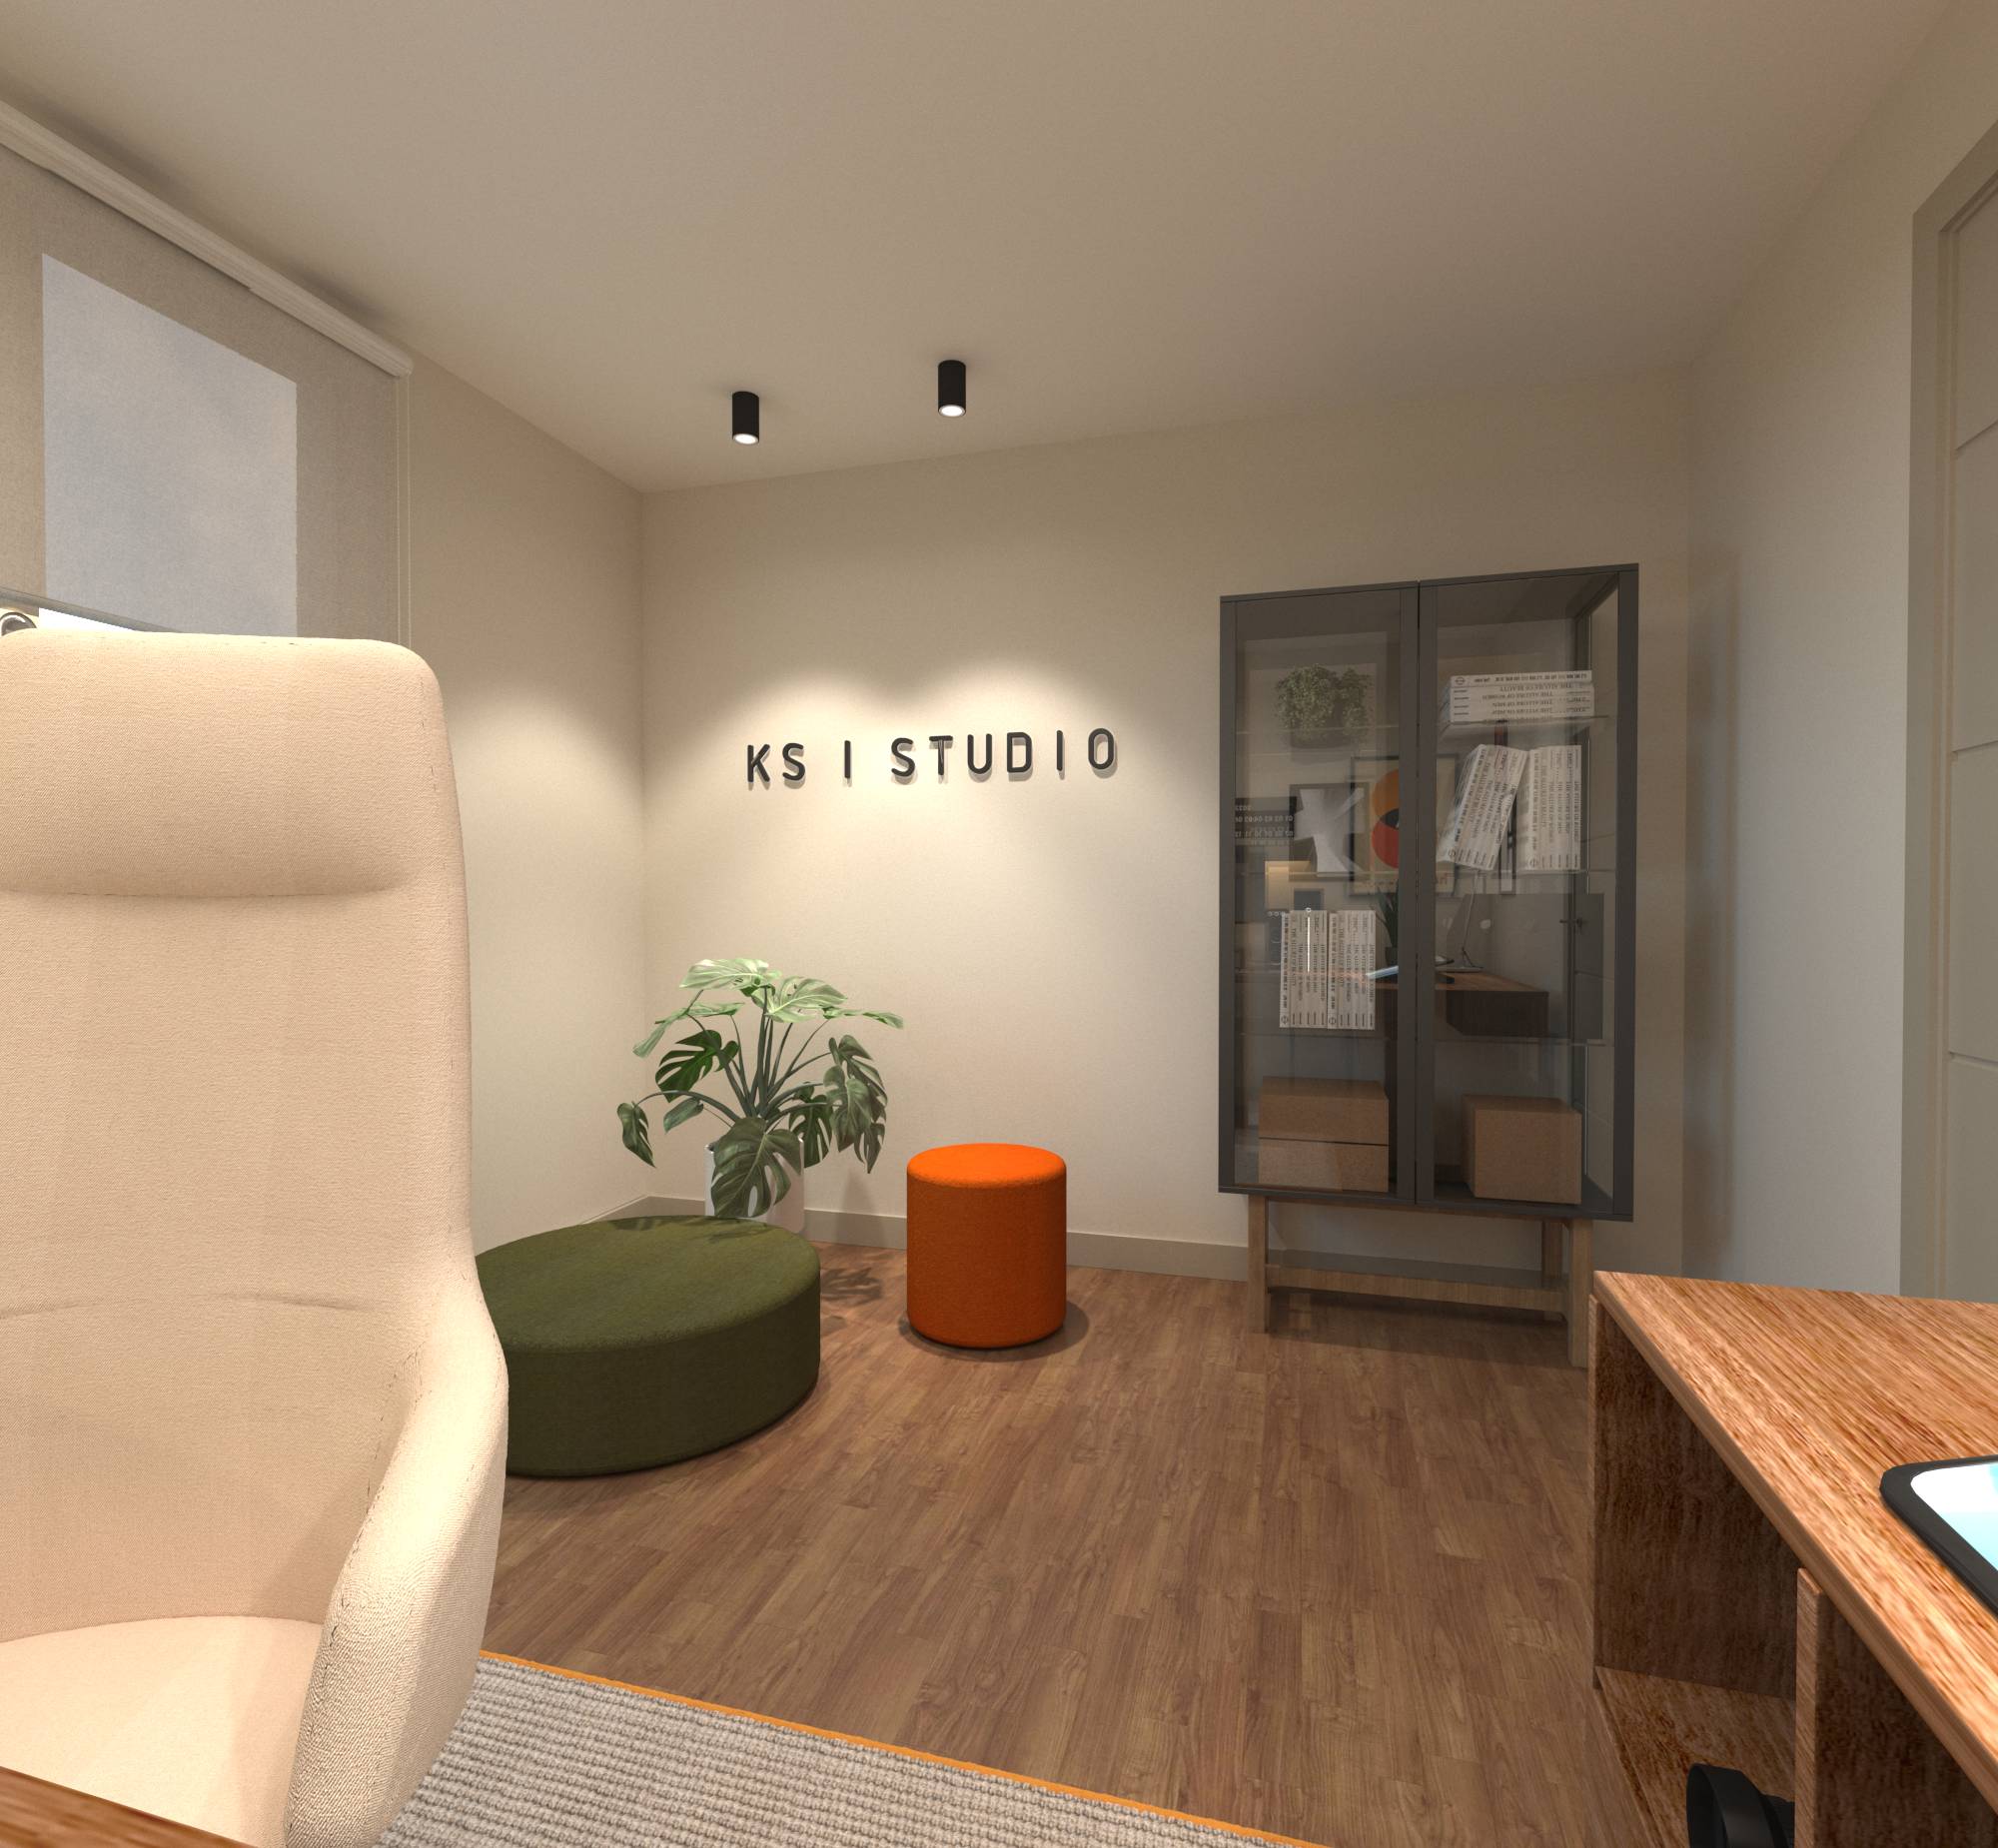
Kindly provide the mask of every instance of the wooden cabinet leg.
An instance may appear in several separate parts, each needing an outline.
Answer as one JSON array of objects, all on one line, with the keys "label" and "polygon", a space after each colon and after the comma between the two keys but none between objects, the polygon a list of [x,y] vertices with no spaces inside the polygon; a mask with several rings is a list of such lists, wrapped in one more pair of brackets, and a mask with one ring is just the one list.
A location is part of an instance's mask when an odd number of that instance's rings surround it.
[{"label": "wooden cabinet leg", "polygon": [[1573,1366],[1586,1368],[1588,1361],[1589,1307],[1592,1291],[1593,1264],[1592,1255],[1592,1221],[1578,1218],[1568,1222],[1570,1251],[1567,1286],[1567,1327],[1569,1360]]},{"label": "wooden cabinet leg", "polygon": [[1556,1220],[1541,1220],[1541,1250],[1542,1284],[1550,1288],[1560,1280],[1562,1272],[1562,1244],[1563,1222]]},{"label": "wooden cabinet leg", "polygon": [[1247,1255],[1248,1315],[1251,1329],[1267,1333],[1271,1324],[1268,1276],[1268,1234],[1269,1200],[1260,1194],[1252,1194],[1247,1197],[1248,1232]]}]

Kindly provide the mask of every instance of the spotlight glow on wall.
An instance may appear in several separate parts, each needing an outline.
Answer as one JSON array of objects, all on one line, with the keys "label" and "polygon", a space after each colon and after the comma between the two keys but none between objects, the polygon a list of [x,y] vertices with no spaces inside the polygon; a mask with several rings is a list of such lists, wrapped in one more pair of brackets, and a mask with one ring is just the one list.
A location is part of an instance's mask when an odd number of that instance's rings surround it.
[{"label": "spotlight glow on wall", "polygon": [[734,442],[744,445],[756,445],[760,436],[760,406],[758,394],[739,389],[732,394],[731,434]]},{"label": "spotlight glow on wall", "polygon": [[939,415],[949,418],[963,417],[966,407],[966,367],[964,361],[951,359],[940,362],[937,371]]}]

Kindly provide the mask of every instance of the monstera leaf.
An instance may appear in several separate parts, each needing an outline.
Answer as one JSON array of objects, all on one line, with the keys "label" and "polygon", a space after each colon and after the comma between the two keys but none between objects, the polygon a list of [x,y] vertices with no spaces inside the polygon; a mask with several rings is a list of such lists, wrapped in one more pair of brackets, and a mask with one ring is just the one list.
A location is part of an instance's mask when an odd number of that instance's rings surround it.
[{"label": "monstera leaf", "polygon": [[635,1102],[624,1102],[616,1107],[621,1127],[623,1145],[631,1152],[649,1165],[653,1163],[647,1119],[643,1108]]},{"label": "monstera leaf", "polygon": [[863,1085],[851,1078],[839,1064],[831,1063],[823,1076],[821,1092],[831,1114],[831,1123],[837,1148],[843,1151],[853,1146],[857,1127],[863,1125],[869,1110],[869,1100]]},{"label": "monstera leaf", "polygon": [[726,1218],[749,1218],[752,1212],[767,1214],[784,1197],[802,1161],[798,1138],[782,1125],[763,1118],[744,1116],[733,1123],[713,1145],[714,1168],[711,1189],[715,1215]]},{"label": "monstera leaf", "polygon": [[885,1133],[886,1095],[878,1070],[863,1047],[850,1036],[840,1035],[830,1041],[824,1091],[831,1104],[833,1126],[839,1150],[855,1149],[870,1171],[881,1152]]},{"label": "monstera leaf", "polygon": [[734,1016],[744,1003],[734,1002],[725,1004],[691,1003],[656,1021],[650,1033],[632,1049],[635,1057],[646,1057],[655,1048],[667,1028],[682,1020]]},{"label": "monstera leaf", "polygon": [[828,983],[814,978],[794,977],[779,980],[764,1004],[770,1018],[785,1024],[815,1022],[831,1017],[834,1011],[842,1009],[846,999],[843,993]]},{"label": "monstera leaf", "polygon": [[698,1116],[705,1106],[705,1101],[698,1096],[688,1096],[678,1099],[662,1112],[659,1132],[662,1137],[676,1128]]},{"label": "monstera leaf", "polygon": [[766,963],[756,959],[704,959],[691,967],[680,986],[697,992],[733,988],[751,1000],[759,1000],[784,979]]},{"label": "monstera leaf", "polygon": [[798,1138],[801,1154],[800,1170],[816,1165],[832,1150],[836,1143],[833,1106],[830,1098],[813,1085],[805,1085],[797,1091],[781,1116],[782,1125]]},{"label": "monstera leaf", "polygon": [[675,1042],[663,1055],[654,1074],[654,1081],[661,1092],[688,1092],[705,1077],[726,1067],[740,1055],[740,1045],[734,1041],[724,1042],[721,1035],[713,1029],[701,1029]]},{"label": "monstera leaf", "polygon": [[768,998],[765,1005],[770,1017],[785,1024],[819,1023],[846,1018],[867,1018],[898,1028],[904,1024],[900,1016],[887,1012],[851,1007],[843,993],[828,983],[812,978],[797,977],[783,980]]},{"label": "monstera leaf", "polygon": [[879,1108],[885,1108],[886,1094],[878,1069],[860,1043],[849,1035],[837,1035],[828,1045],[828,1055],[832,1064],[840,1068],[852,1082],[858,1084]]}]

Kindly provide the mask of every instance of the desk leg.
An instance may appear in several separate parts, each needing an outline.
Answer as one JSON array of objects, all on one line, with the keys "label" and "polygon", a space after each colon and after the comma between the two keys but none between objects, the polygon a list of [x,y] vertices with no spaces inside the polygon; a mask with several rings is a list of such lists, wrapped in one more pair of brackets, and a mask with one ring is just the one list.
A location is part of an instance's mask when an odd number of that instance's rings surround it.
[{"label": "desk leg", "polygon": [[1560,1282],[1562,1274],[1563,1240],[1564,1222],[1559,1220],[1541,1220],[1541,1281],[1544,1286],[1551,1288]]},{"label": "desk leg", "polygon": [[1797,1564],[1780,1537],[1619,1324],[1596,1303],[1593,1364],[1589,1375],[1593,1646],[1595,1667],[1788,1699],[1794,1690],[1797,1643]]},{"label": "desk leg", "polygon": [[1268,1234],[1269,1202],[1267,1196],[1251,1193],[1247,1198],[1248,1234],[1247,1249],[1248,1316],[1251,1329],[1258,1332],[1268,1332],[1271,1326],[1270,1293],[1268,1282]]},{"label": "desk leg", "polygon": [[1569,1359],[1573,1366],[1585,1368],[1588,1362],[1589,1307],[1592,1291],[1593,1266],[1592,1251],[1592,1222],[1586,1218],[1568,1221],[1571,1249],[1568,1272],[1567,1325]]},{"label": "desk leg", "polygon": [[1798,1638],[1796,1689],[1797,1848],[1872,1848],[1889,1841],[1897,1848],[1991,1848],[1998,1840],[1998,1818],[1807,1572],[1797,1573]]}]

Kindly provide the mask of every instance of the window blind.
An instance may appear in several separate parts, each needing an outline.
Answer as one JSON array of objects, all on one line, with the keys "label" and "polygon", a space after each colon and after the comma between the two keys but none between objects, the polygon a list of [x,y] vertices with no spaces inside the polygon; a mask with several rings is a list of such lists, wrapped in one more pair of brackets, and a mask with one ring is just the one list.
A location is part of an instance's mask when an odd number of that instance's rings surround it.
[{"label": "window blind", "polygon": [[0,148],[0,401],[8,426],[0,448],[0,586],[170,628],[397,638],[400,630],[398,382],[386,372],[98,198],[8,149]]}]

